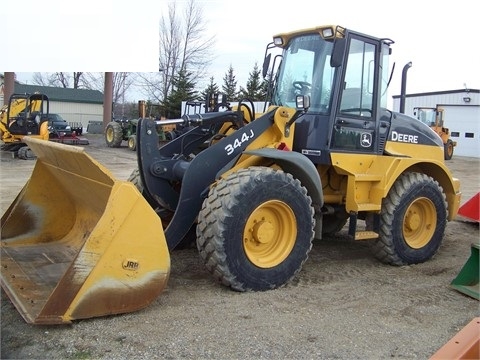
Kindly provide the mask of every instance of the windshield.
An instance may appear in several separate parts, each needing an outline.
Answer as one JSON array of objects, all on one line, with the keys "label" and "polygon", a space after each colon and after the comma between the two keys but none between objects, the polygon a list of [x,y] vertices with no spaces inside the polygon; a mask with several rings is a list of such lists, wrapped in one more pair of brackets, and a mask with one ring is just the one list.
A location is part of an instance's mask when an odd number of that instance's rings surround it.
[{"label": "windshield", "polygon": [[417,118],[422,122],[428,126],[434,126],[435,124],[435,117],[436,113],[434,109],[417,109],[418,113]]},{"label": "windshield", "polygon": [[50,121],[55,121],[64,122],[65,120],[58,114],[49,114]]},{"label": "windshield", "polygon": [[291,107],[295,107],[295,99],[296,95],[310,95],[311,99],[311,106],[308,112],[314,112],[327,113],[330,105],[331,91],[334,73],[335,69],[330,66],[330,57],[333,46],[333,43],[323,40],[319,34],[305,35],[292,39],[283,53],[283,58],[277,76],[276,83],[276,87],[274,91],[272,104]]}]

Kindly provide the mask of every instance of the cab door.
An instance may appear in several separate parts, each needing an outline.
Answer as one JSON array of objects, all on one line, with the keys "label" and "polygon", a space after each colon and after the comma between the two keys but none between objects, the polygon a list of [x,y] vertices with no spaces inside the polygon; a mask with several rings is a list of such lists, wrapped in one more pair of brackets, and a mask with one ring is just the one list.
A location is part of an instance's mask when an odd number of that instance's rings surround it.
[{"label": "cab door", "polygon": [[332,133],[331,149],[334,151],[375,152],[377,147],[376,101],[377,93],[378,67],[379,58],[378,43],[371,39],[364,38],[353,34],[348,45],[348,54],[339,92]]}]

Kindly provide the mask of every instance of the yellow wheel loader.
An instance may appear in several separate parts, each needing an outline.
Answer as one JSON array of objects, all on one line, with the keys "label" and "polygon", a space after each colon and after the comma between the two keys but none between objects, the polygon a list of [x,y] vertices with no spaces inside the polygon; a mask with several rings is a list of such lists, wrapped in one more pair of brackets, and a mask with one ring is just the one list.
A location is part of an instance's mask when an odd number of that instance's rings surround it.
[{"label": "yellow wheel loader", "polygon": [[[156,120],[139,119],[137,133],[138,183],[115,180],[107,170],[80,149],[26,138],[38,158],[32,177],[1,219],[1,284],[26,321],[38,324],[67,323],[77,319],[134,311],[150,304],[167,284],[170,268],[169,254],[193,228],[196,233],[196,244],[206,267],[219,282],[237,291],[262,291],[282,287],[298,274],[307,259],[314,240],[339,231],[348,221],[348,233],[354,240],[371,242],[373,254],[384,263],[398,265],[421,263],[433,257],[440,247],[448,221],[456,216],[460,201],[460,185],[444,163],[442,141],[433,130],[416,119],[387,109],[388,61],[393,40],[373,37],[338,26],[321,26],[275,36],[267,48],[263,69],[264,76],[270,72],[268,108],[259,115],[241,105],[236,109],[192,115],[168,121],[190,127],[187,131],[159,148]],[[59,214],[68,215],[68,221],[55,221]]]},{"label": "yellow wheel loader", "polygon": [[451,140],[449,128],[444,127],[444,116],[445,110],[441,107],[414,107],[414,115],[419,120],[427,125],[433,129],[441,138],[443,142],[444,146],[444,156],[445,160],[451,160],[454,152],[454,148],[458,142]]}]

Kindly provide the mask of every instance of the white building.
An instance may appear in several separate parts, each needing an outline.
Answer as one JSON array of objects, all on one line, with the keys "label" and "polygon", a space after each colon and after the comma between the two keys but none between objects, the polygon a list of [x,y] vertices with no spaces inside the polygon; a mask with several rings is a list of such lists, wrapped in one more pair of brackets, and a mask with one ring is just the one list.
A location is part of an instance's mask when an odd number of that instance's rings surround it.
[{"label": "white building", "polygon": [[[454,152],[454,156],[480,157],[480,90],[476,89],[463,89],[459,90],[441,91],[424,93],[408,94],[405,96],[404,111],[406,115],[414,116],[413,112],[415,107],[442,107],[444,110],[444,126],[450,130],[452,140],[457,142]],[[400,111],[401,96],[396,94],[393,98],[393,111]]]}]

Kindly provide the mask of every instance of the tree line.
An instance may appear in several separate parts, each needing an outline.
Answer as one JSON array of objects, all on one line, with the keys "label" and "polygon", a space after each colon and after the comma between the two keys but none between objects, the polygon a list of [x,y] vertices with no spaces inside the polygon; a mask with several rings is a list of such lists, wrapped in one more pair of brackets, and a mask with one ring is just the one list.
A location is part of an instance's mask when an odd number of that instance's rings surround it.
[{"label": "tree line", "polygon": [[214,77],[210,77],[210,81],[206,87],[201,91],[196,90],[196,83],[191,78],[191,73],[181,72],[172,80],[172,90],[163,103],[165,107],[165,117],[170,118],[175,118],[180,117],[182,101],[188,100],[192,101],[207,102],[209,97],[213,94],[219,93],[223,94],[227,102],[239,101],[243,99],[248,99],[252,101],[265,101],[267,94],[267,81],[261,77],[261,72],[258,67],[257,62],[250,73],[245,86],[238,86],[233,67],[231,64],[223,79],[221,87],[215,82]]}]

